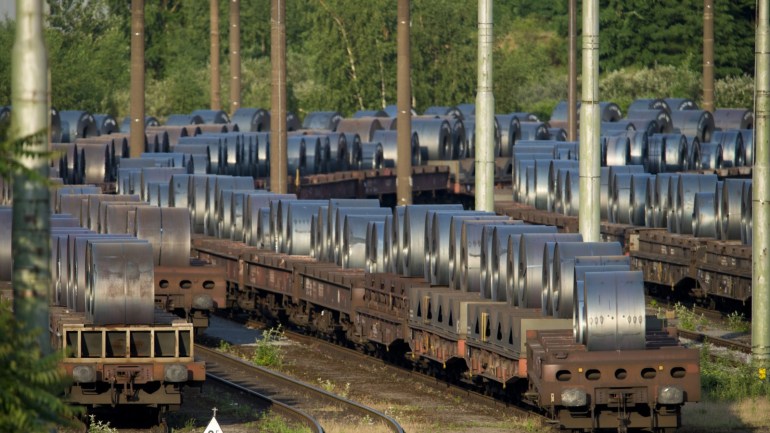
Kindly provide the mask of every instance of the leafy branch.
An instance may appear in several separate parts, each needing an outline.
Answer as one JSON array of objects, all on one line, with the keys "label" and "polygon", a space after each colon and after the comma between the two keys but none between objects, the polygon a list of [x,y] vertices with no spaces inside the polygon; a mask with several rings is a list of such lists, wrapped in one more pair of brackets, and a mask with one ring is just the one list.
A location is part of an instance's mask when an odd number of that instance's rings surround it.
[{"label": "leafy branch", "polygon": [[[48,178],[36,170],[28,167],[23,163],[23,159],[36,159],[40,158],[50,160],[55,157],[56,152],[49,150],[39,150],[38,148],[48,134],[45,129],[29,135],[15,138],[8,137],[0,142],[0,178],[5,179],[11,179],[15,176],[20,176],[35,182],[49,184]],[[8,136],[0,133],[0,136]]]}]

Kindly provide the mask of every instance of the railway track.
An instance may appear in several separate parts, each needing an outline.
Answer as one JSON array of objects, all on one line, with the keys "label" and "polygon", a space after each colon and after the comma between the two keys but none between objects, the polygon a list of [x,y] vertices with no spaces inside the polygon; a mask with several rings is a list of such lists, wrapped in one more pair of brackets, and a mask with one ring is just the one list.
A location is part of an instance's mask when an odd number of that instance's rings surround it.
[{"label": "railway track", "polygon": [[[274,410],[278,409],[282,415],[286,411],[294,411],[289,417],[310,427],[311,431],[320,432],[325,430],[313,419],[367,419],[381,423],[395,433],[403,433],[404,431],[397,421],[383,413],[281,374],[248,363],[229,355],[223,354],[198,344],[196,348],[197,357],[206,362],[208,372],[220,380],[235,382],[241,387],[255,391],[274,402],[281,404],[270,407]],[[312,418],[316,426],[308,424]]]}]

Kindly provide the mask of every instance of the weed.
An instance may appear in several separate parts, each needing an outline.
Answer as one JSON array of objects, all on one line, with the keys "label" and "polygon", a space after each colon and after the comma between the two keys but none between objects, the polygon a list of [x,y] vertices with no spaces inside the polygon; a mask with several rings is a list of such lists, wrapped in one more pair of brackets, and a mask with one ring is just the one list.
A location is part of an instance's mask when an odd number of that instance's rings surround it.
[{"label": "weed", "polygon": [[87,432],[90,433],[118,433],[118,429],[111,427],[109,422],[105,423],[101,421],[96,419],[94,415],[89,415],[90,420],[89,425]]},{"label": "weed", "polygon": [[274,343],[284,338],[284,333],[280,324],[278,327],[269,329],[262,333],[262,338],[257,340],[255,348],[251,358],[251,362],[257,365],[277,369],[281,367],[283,363],[283,354],[280,347]]},{"label": "weed", "polygon": [[702,314],[698,315],[693,311],[680,303],[676,303],[674,308],[678,322],[678,327],[681,329],[693,331],[706,325],[706,319]]},{"label": "weed", "polygon": [[708,343],[701,347],[700,358],[701,385],[705,394],[716,400],[727,401],[732,401],[744,398],[754,398],[764,396],[770,396],[770,384],[766,377],[762,377],[762,371],[758,371],[749,363],[734,363],[728,359],[711,356],[711,347]]},{"label": "weed", "polygon": [[340,396],[344,398],[348,398],[350,390],[350,382],[346,383],[344,387],[338,387],[335,383],[328,379],[325,380],[317,377],[317,382],[320,387],[327,392],[335,394]]},{"label": "weed", "polygon": [[650,307],[653,308],[658,308],[659,306],[659,304],[657,300],[653,299],[650,302]]},{"label": "weed", "polygon": [[262,431],[276,433],[305,433],[309,432],[309,428],[302,426],[290,425],[281,417],[271,412],[267,412],[259,421],[259,427],[258,431]]},{"label": "weed", "polygon": [[745,333],[750,331],[751,327],[751,323],[747,321],[743,313],[739,313],[737,312],[730,313],[727,317],[727,324],[730,330],[737,332]]},{"label": "weed", "polygon": [[193,418],[188,418],[182,427],[172,429],[172,433],[192,433],[196,431],[197,431],[197,423],[195,419]]},{"label": "weed", "polygon": [[229,353],[232,351],[232,347],[230,343],[224,340],[220,340],[218,348],[218,350],[224,353]]}]

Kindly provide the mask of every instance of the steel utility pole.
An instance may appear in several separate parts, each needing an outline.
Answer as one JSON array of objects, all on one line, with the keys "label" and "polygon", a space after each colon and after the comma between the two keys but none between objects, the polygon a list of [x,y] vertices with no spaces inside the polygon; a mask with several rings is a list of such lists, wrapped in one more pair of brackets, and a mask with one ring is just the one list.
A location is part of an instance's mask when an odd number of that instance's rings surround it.
[{"label": "steel utility pole", "polygon": [[[38,338],[42,353],[50,353],[49,322],[48,311],[51,281],[50,260],[50,210],[48,185],[15,174],[13,181],[12,252],[13,257],[12,280],[14,295],[14,313],[23,330],[39,332]],[[34,152],[47,152],[49,148],[48,136],[45,132],[49,124],[47,52],[43,36],[43,0],[16,0],[16,30],[12,53],[12,75],[11,80],[13,113],[11,117],[10,138],[35,137],[27,143],[27,149]],[[19,163],[47,178],[49,173],[47,157],[23,157]]]},{"label": "steel utility pole", "polygon": [[219,21],[219,4],[218,0],[210,0],[210,60],[211,84],[210,91],[211,95],[210,102],[210,106],[211,110],[221,110],[220,74],[220,44]]},{"label": "steel utility pole", "polygon": [[285,0],[271,0],[271,58],[272,80],[270,154],[270,190],[275,193],[283,194],[287,193],[288,180],[287,132],[286,83],[286,41],[285,18]]},{"label": "steel utility pole", "polygon": [[478,85],[476,101],[476,137],[475,160],[475,209],[481,211],[494,211],[494,108],[492,55],[493,39],[493,0],[479,0],[478,5]]},{"label": "steel utility pole", "polygon": [[577,141],[577,55],[577,38],[576,34],[577,22],[577,0],[569,0],[568,7],[568,14],[569,18],[568,29],[568,43],[569,47],[568,60],[568,131],[568,141]]},{"label": "steel utility pole", "polygon": [[714,92],[714,0],[704,0],[703,25],[703,98],[702,105],[703,109],[712,113],[715,111]]},{"label": "steel utility pole", "polygon": [[229,17],[230,26],[229,33],[230,59],[230,115],[234,114],[241,104],[241,68],[240,45],[240,0],[230,0]]},{"label": "steel utility pole", "polygon": [[131,158],[138,158],[145,150],[145,83],[144,56],[144,0],[131,0],[131,38],[130,79],[130,130],[129,153]]},{"label": "steel utility pole", "polygon": [[768,366],[770,362],[770,256],[768,252],[770,245],[770,177],[770,8],[768,0],[758,0],[755,58],[755,159],[753,168],[752,209],[753,218],[752,245],[752,348],[753,360],[757,366],[760,378],[765,379]]},{"label": "steel utility pole", "polygon": [[411,69],[410,48],[410,0],[398,0],[397,7],[397,127],[397,147],[398,163],[396,167],[397,183],[397,205],[404,205],[412,204],[412,184],[411,137],[412,133],[411,126],[411,82],[410,73]]},{"label": "steel utility pole", "polygon": [[582,73],[582,89],[580,113],[579,186],[580,201],[579,218],[579,230],[585,242],[596,242],[600,240],[600,120],[598,79],[599,41],[599,0],[585,0],[583,4]]}]

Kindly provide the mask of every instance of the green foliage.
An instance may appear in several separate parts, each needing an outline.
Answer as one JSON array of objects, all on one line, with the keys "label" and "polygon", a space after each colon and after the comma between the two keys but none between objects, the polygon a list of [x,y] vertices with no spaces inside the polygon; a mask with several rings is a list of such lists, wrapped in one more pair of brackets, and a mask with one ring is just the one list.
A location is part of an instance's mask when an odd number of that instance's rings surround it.
[{"label": "green foliage", "polygon": [[766,377],[762,378],[758,371],[750,364],[743,362],[735,362],[728,359],[712,356],[712,347],[708,344],[704,344],[701,349],[700,363],[701,383],[703,392],[708,396],[716,400],[729,401],[766,396],[770,396],[770,384]]},{"label": "green foliage", "polygon": [[678,328],[693,331],[706,325],[706,320],[703,314],[699,315],[679,302],[673,306],[674,308],[678,322]]},{"label": "green foliage", "polygon": [[30,169],[21,162],[25,159],[33,159],[42,158],[49,159],[53,157],[54,153],[50,151],[41,151],[34,149],[39,146],[40,141],[45,139],[46,131],[41,131],[31,135],[23,137],[10,139],[6,138],[7,133],[4,129],[4,126],[0,126],[0,160],[0,179],[11,179],[16,176],[28,179],[31,181],[46,184],[50,183],[49,179],[36,170]]},{"label": "green foliage", "polygon": [[218,350],[224,353],[231,353],[232,351],[232,347],[230,343],[224,340],[220,340],[219,343]]},{"label": "green foliage", "polygon": [[751,331],[751,323],[747,321],[743,313],[734,312],[727,315],[727,324],[730,330],[737,332],[745,333]]},{"label": "green foliage", "polygon": [[739,76],[730,76],[715,81],[715,92],[716,106],[722,108],[740,108],[753,109],[754,105],[753,101],[754,93],[754,78],[746,74]]},{"label": "green foliage", "polygon": [[327,392],[335,394],[340,396],[344,398],[348,398],[350,390],[350,384],[348,381],[343,387],[339,386],[330,380],[326,379],[317,378],[317,382],[320,387]]},{"label": "green foliage", "polygon": [[45,356],[40,353],[37,334],[23,331],[14,318],[8,302],[4,301],[0,304],[0,363],[3,367],[0,371],[0,432],[49,432],[54,425],[70,425],[76,410],[65,403],[60,397],[62,390],[66,389],[67,381],[62,371],[58,367],[60,353]]},{"label": "green foliage", "polygon": [[272,412],[268,412],[261,417],[258,423],[258,431],[273,433],[306,433],[311,430],[307,427],[289,424],[286,420]]},{"label": "green foliage", "polygon": [[283,354],[280,347],[274,343],[285,338],[281,326],[280,326],[263,331],[261,339],[256,340],[256,346],[250,359],[252,363],[261,366],[272,368],[281,368],[283,360]]},{"label": "green foliage", "polygon": [[96,420],[94,415],[89,415],[90,420],[88,428],[87,433],[118,433],[118,429],[111,427],[109,422],[103,422],[100,420]]},{"label": "green foliage", "polygon": [[623,68],[600,76],[600,93],[602,100],[612,101],[618,104],[624,113],[629,105],[633,100],[640,98],[661,97],[681,97],[696,100],[700,99],[700,76],[695,72],[683,66],[655,65],[651,68]]}]

